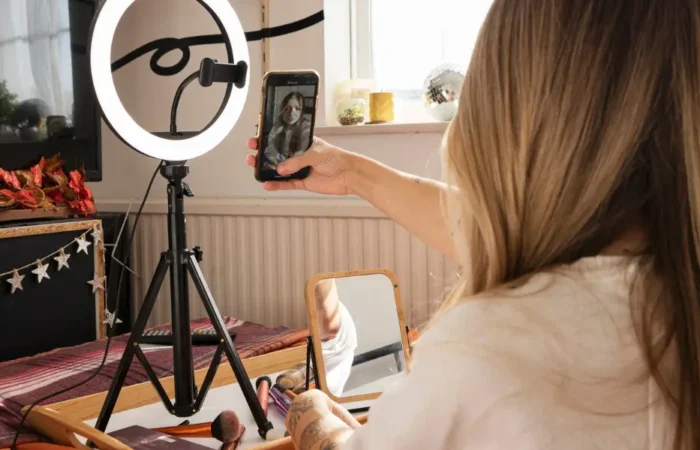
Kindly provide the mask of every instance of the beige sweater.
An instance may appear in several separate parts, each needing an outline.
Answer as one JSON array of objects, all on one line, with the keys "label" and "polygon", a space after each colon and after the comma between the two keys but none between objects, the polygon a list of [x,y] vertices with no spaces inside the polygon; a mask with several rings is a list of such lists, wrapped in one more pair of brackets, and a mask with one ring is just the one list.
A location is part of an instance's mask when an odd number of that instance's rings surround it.
[{"label": "beige sweater", "polygon": [[343,449],[556,449],[578,450],[669,449],[672,436],[671,418],[654,383],[647,375],[631,320],[629,286],[636,267],[623,257],[597,257],[583,259],[556,272],[539,275],[505,297],[482,296],[448,311],[426,332],[414,349],[412,371],[379,398],[371,410],[368,424],[354,433]]}]

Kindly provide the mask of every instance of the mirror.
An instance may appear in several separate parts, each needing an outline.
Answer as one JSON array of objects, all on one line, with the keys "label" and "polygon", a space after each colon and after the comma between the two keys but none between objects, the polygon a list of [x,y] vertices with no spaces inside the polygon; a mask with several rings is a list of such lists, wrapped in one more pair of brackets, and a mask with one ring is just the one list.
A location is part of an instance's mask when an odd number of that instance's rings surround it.
[{"label": "mirror", "polygon": [[312,339],[318,387],[337,402],[351,402],[376,398],[403,372],[407,369],[410,356],[406,330],[397,282],[394,275],[389,270],[371,270],[317,275],[307,283],[306,292],[307,316]]}]

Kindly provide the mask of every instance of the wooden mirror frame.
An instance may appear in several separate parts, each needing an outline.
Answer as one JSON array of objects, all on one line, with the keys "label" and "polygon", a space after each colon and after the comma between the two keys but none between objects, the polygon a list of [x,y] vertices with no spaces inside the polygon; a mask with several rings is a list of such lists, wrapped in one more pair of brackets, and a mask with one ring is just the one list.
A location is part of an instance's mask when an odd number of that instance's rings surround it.
[{"label": "wooden mirror frame", "polygon": [[398,282],[394,273],[386,269],[366,269],[353,271],[321,273],[314,276],[307,282],[305,292],[306,305],[308,325],[314,348],[313,353],[317,387],[338,403],[346,403],[370,400],[378,398],[382,392],[371,393],[337,398],[327,388],[325,365],[323,357],[314,292],[316,284],[323,280],[372,275],[385,275],[392,283],[405,361],[405,370],[410,371],[410,350]]}]

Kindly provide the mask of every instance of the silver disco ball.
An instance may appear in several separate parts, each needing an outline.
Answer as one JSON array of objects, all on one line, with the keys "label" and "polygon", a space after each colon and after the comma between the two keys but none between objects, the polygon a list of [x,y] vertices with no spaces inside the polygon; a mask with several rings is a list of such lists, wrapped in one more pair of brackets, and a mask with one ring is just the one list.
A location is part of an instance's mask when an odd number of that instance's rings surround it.
[{"label": "silver disco ball", "polygon": [[453,64],[445,63],[434,68],[427,77],[424,83],[423,90],[424,88],[423,99],[426,106],[432,117],[439,121],[450,121],[456,115],[458,108],[458,102],[466,72]]}]

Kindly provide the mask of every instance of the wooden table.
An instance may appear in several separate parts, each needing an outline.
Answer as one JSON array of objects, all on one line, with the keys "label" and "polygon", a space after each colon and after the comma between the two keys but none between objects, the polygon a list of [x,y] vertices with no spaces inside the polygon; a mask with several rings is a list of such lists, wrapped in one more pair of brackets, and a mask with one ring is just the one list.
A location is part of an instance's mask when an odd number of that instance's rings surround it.
[{"label": "wooden table", "polygon": [[[306,344],[297,347],[293,347],[254,357],[243,359],[242,362],[251,380],[266,374],[281,372],[290,368],[306,360]],[[49,405],[47,406],[63,415],[83,421],[97,418],[108,393],[104,392]],[[160,398],[150,381],[123,388],[115,407],[114,413],[125,411],[160,402]],[[230,365],[226,364],[224,357],[212,384],[211,389],[237,383],[235,376],[232,371]],[[170,397],[174,397],[174,384],[173,377],[168,377],[160,380],[163,387]],[[204,368],[195,372],[195,381],[197,385],[201,385],[208,369]],[[211,391],[206,398],[205,405],[213,397]]]},{"label": "wooden table", "polygon": [[[266,442],[258,434],[257,426],[230,366],[222,364],[219,369],[202,408],[198,413],[188,418],[191,423],[211,422],[224,410],[231,410],[235,411],[246,430],[238,449],[258,449],[293,450],[294,446],[288,438],[274,442]],[[183,420],[168,413],[153,386],[149,382],[123,388],[113,414],[107,428],[107,433],[133,425],[138,425],[151,428],[177,425]],[[87,442],[83,436],[95,440],[95,435],[104,436],[93,428],[107,393],[101,393],[54,404],[47,407],[56,412],[59,418],[70,422],[69,428],[54,419],[49,419],[48,427],[43,427],[45,431],[52,430],[60,438],[55,441],[79,447]],[[243,364],[252,382],[260,376],[267,375],[273,380],[282,372],[306,360],[306,344],[243,360]],[[274,439],[281,438],[285,434],[284,415],[271,404],[268,411],[268,419],[273,425],[274,429],[267,434]],[[189,439],[212,449],[220,449],[221,443],[214,439]],[[66,439],[66,429],[76,433],[75,423],[83,426],[88,425],[87,432],[77,436]],[[169,377],[160,380],[169,396],[174,397],[173,378]],[[368,400],[360,402],[346,403],[345,407],[350,408],[370,405],[373,401]],[[207,368],[195,372],[196,383],[200,385],[205,375]],[[113,444],[110,448],[129,450],[120,443],[112,439]],[[376,387],[380,389],[392,379],[379,382]]]}]

